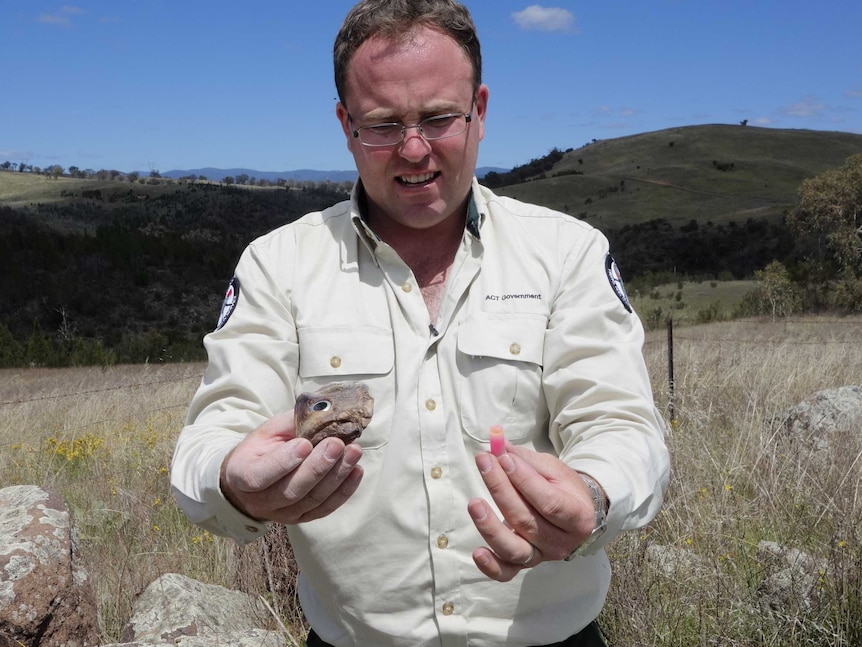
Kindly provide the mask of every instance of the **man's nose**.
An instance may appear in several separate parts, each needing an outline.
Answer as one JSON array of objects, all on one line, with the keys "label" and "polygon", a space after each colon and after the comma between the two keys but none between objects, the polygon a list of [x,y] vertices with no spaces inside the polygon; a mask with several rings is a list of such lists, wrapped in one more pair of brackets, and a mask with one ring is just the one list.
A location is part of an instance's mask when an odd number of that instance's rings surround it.
[{"label": "man's nose", "polygon": [[413,161],[418,161],[425,157],[431,150],[431,144],[424,137],[421,132],[421,126],[418,125],[404,126],[404,136],[399,148],[400,155],[406,159]]}]

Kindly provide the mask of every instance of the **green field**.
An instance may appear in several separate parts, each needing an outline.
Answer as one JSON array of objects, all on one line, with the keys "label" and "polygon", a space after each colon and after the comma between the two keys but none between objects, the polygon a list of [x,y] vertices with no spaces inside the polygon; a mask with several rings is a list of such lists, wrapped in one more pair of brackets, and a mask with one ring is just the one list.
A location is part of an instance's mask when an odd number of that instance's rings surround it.
[{"label": "green field", "polygon": [[669,319],[680,325],[686,325],[732,319],[747,293],[755,289],[756,284],[755,280],[730,280],[728,281],[682,281],[675,283],[662,285],[643,291],[629,289],[629,295],[633,306],[648,328],[659,328]]},{"label": "green field", "polygon": [[82,191],[100,191],[105,201],[109,203],[112,197],[116,200],[131,193],[153,197],[176,189],[176,181],[161,179],[158,184],[135,183],[113,180],[83,179],[66,177],[53,178],[40,174],[12,172],[0,172],[0,204],[15,208],[25,207],[36,204],[73,203],[84,199],[81,195]]}]

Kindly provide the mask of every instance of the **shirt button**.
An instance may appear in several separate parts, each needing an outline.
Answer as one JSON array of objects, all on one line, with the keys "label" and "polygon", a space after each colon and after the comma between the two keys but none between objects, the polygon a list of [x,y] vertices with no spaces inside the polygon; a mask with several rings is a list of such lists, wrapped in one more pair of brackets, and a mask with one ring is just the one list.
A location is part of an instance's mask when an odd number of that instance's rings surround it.
[{"label": "shirt button", "polygon": [[521,351],[521,346],[517,343],[512,343],[509,348],[510,353],[514,355],[519,355]]},{"label": "shirt button", "polygon": [[448,547],[449,543],[448,537],[446,535],[442,535],[437,538],[436,543],[439,549],[445,549]]},{"label": "shirt button", "polygon": [[410,282],[406,282],[401,285],[402,292],[409,293],[412,291],[412,285]]},{"label": "shirt button", "polygon": [[248,532],[255,533],[256,533],[260,530],[256,527],[251,525],[246,525],[245,528]]},{"label": "shirt button", "polygon": [[445,602],[442,607],[442,614],[448,616],[454,614],[454,604],[451,602]]},{"label": "shirt button", "polygon": [[341,358],[337,356],[333,356],[332,358],[331,356],[330,363],[331,367],[335,368],[339,368],[341,366],[342,362]]},{"label": "shirt button", "polygon": [[442,468],[438,467],[433,467],[435,468],[432,468],[430,473],[432,478],[436,480],[441,478],[443,473]]},{"label": "shirt button", "polygon": [[429,411],[434,411],[436,408],[436,402],[432,399],[427,399],[425,403],[426,409]]}]

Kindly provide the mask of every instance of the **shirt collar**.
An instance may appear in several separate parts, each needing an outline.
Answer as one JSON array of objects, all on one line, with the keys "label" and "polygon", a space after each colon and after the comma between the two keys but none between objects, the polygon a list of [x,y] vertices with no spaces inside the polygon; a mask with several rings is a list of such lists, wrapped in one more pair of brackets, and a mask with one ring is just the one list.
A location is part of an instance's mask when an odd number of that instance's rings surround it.
[{"label": "shirt collar", "polygon": [[[351,217],[357,232],[361,234],[373,248],[379,243],[380,239],[367,224],[367,197],[360,178],[354,185],[351,197]],[[475,177],[468,202],[468,210],[465,229],[478,240],[481,240],[480,229],[483,221],[480,209],[477,203],[478,187]]]},{"label": "shirt collar", "polygon": [[468,204],[468,211],[466,223],[466,228],[468,232],[474,236],[477,240],[481,240],[480,229],[482,221],[479,209],[477,205],[476,196],[476,187],[474,181],[474,186],[472,190]]}]

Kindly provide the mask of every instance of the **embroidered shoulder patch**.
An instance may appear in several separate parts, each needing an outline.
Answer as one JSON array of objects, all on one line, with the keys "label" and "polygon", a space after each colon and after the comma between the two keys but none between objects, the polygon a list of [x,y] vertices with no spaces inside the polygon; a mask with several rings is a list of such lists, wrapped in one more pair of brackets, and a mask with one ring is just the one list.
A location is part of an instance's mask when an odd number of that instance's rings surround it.
[{"label": "embroidered shoulder patch", "polygon": [[605,266],[606,274],[613,290],[620,300],[625,308],[630,314],[633,310],[626,292],[620,272],[616,262],[609,252],[606,257]]},{"label": "embroidered shoulder patch", "polygon": [[240,288],[240,281],[235,275],[231,280],[227,289],[221,309],[216,329],[217,330],[221,329],[227,322],[234,311],[239,298]]}]

